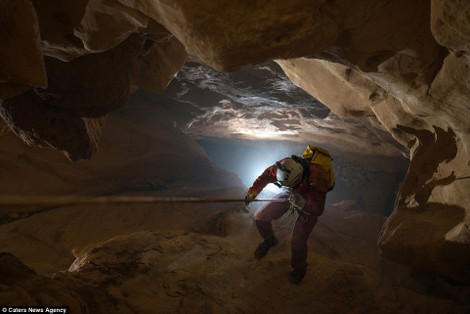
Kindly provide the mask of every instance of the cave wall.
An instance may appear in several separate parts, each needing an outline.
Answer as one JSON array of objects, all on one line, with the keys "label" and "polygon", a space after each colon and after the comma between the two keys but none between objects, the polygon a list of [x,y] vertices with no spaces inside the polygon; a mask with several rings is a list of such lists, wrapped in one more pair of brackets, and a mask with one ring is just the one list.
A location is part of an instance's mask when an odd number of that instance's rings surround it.
[{"label": "cave wall", "polygon": [[[149,103],[147,93],[140,91],[133,94],[125,107],[110,113],[107,122],[108,127],[103,130],[101,147],[92,159],[72,162],[57,150],[34,147],[29,147],[11,132],[3,135],[0,145],[0,192],[5,195],[27,195],[88,197],[125,195],[136,196],[213,198],[215,192],[219,198],[243,198],[245,188],[238,176],[214,165],[200,145],[173,125],[173,116],[164,107]],[[233,209],[239,210],[240,204],[234,203],[216,204],[184,203],[178,204],[114,204],[91,206],[74,205],[68,206],[40,205],[0,205],[0,251],[12,253],[39,273],[51,275],[68,267],[80,252],[118,235],[144,230],[185,230],[204,233],[211,228],[216,228],[218,219]]]},{"label": "cave wall", "polygon": [[[390,259],[428,271],[434,271],[443,275],[468,282],[470,278],[470,199],[467,194],[470,189],[469,115],[470,111],[468,41],[464,38],[468,28],[461,15],[468,17],[470,5],[457,1],[433,1],[429,17],[415,39],[424,46],[414,48],[407,46],[379,64],[374,71],[365,71],[346,56],[332,60],[305,58],[277,61],[294,83],[300,86],[337,113],[343,116],[367,118],[375,125],[388,131],[397,141],[410,150],[410,166],[397,198],[394,212],[384,226],[379,242],[382,254]],[[445,54],[438,43],[446,46]],[[460,24],[450,17],[455,14]]]},{"label": "cave wall", "polygon": [[385,225],[379,243],[383,255],[399,262],[470,283],[470,228],[469,175],[470,123],[469,30],[470,4],[463,0],[408,1],[366,0],[359,3],[346,0],[297,0],[286,2],[261,1],[238,3],[231,1],[171,1],[101,0],[57,1],[6,0],[0,3],[0,34],[4,46],[0,54],[0,115],[12,131],[29,144],[53,147],[64,152],[72,160],[91,157],[94,153],[107,112],[120,108],[135,88],[142,87],[160,93],[185,60],[187,51],[217,70],[226,71],[276,58],[293,82],[299,85],[339,114],[348,117],[366,117],[381,130],[386,130],[410,151],[410,165],[407,176],[399,193],[394,212]]},{"label": "cave wall", "polygon": [[1,82],[0,87],[0,115],[12,130],[28,144],[54,148],[64,152],[70,160],[89,159],[97,149],[96,141],[99,137],[99,130],[104,126],[95,120],[121,107],[126,103],[131,92],[141,87],[156,93],[162,93],[171,79],[186,60],[186,50],[179,41],[162,26],[136,9],[110,1],[51,1],[7,0],[0,3],[0,38],[4,39],[4,47],[0,55]]}]

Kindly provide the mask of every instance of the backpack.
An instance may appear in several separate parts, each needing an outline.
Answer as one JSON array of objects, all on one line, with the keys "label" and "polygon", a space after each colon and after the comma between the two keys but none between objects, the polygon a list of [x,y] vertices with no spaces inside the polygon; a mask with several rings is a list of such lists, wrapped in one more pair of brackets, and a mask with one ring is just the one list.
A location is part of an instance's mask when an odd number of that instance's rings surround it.
[{"label": "backpack", "polygon": [[312,164],[316,164],[325,171],[327,179],[327,183],[328,191],[333,190],[335,184],[335,180],[333,167],[332,162],[333,159],[327,150],[318,146],[308,145],[302,155],[303,158],[308,161]]}]

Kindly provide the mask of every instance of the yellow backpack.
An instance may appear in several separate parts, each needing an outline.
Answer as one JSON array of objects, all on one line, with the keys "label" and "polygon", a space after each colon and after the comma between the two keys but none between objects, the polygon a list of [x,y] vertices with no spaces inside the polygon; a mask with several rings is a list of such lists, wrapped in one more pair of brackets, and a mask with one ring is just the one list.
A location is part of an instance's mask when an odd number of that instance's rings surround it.
[{"label": "yellow backpack", "polygon": [[332,162],[333,159],[327,150],[318,146],[308,145],[302,155],[303,158],[311,163],[320,166],[324,170],[327,175],[327,181],[328,191],[333,190],[335,184],[335,180],[333,167]]}]

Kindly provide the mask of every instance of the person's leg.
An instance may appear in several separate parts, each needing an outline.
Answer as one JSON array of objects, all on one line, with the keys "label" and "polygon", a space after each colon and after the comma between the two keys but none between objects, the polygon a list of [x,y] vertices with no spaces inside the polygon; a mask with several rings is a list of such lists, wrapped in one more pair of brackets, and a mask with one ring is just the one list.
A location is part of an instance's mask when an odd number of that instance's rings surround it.
[{"label": "person's leg", "polygon": [[307,218],[300,216],[298,216],[293,229],[291,243],[291,249],[292,253],[291,262],[291,266],[295,269],[291,274],[291,279],[293,282],[298,284],[304,277],[307,265],[307,261],[308,249],[307,241],[310,234],[317,221],[317,216],[311,216]]},{"label": "person's leg", "polygon": [[263,239],[267,238],[273,234],[272,227],[272,220],[278,219],[284,214],[285,214],[289,207],[289,205],[287,201],[289,194],[288,192],[281,192],[273,197],[273,199],[285,199],[285,202],[268,202],[264,204],[255,212],[254,217],[255,221],[258,231]]},{"label": "person's leg", "polygon": [[284,192],[276,195],[274,198],[279,199],[286,199],[286,202],[270,202],[266,204],[261,207],[256,211],[254,216],[256,225],[259,232],[264,241],[260,243],[255,251],[254,256],[259,259],[265,256],[268,252],[271,247],[276,245],[278,241],[277,240],[273,233],[271,221],[279,218],[287,211],[289,207],[287,201],[289,193]]}]

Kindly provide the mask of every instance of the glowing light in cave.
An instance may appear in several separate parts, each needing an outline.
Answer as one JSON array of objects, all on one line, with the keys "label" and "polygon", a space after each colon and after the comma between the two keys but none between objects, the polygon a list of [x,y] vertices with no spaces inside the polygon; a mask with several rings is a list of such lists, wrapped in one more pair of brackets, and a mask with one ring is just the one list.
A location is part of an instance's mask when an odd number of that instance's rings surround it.
[{"label": "glowing light in cave", "polygon": [[[262,160],[264,161],[259,161],[256,165],[256,166],[251,169],[252,173],[251,172],[250,178],[252,178],[252,182],[254,182],[258,176],[262,174],[265,169],[271,165],[268,160]],[[265,187],[263,191],[264,193],[262,194],[269,194],[278,193],[282,190],[274,184],[270,183]]]},{"label": "glowing light in cave", "polygon": [[270,192],[277,193],[281,192],[281,189],[277,186],[274,184],[268,184],[265,188],[266,191]]},{"label": "glowing light in cave", "polygon": [[[219,166],[238,175],[246,188],[251,187],[256,179],[269,167],[275,164],[275,162],[281,159],[297,153],[304,148],[303,144],[293,147],[282,142],[244,141],[233,141],[229,139],[223,140],[199,140],[198,143],[201,144],[211,159]],[[283,190],[272,184],[268,184],[259,197],[262,198],[269,198]]]}]

